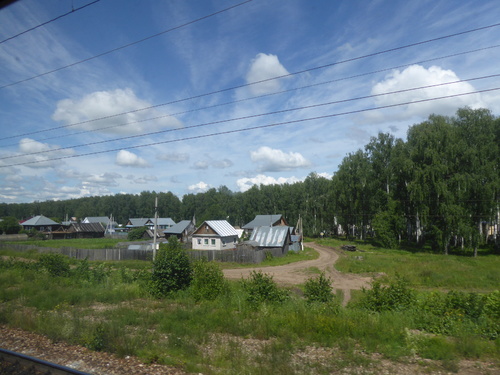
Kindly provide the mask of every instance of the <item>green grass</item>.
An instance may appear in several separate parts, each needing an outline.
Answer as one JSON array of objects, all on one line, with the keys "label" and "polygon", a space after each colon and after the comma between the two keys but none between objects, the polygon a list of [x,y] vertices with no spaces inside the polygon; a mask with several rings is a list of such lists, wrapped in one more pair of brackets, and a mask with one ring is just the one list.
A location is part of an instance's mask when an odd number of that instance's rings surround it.
[{"label": "green grass", "polygon": [[[346,256],[340,258],[336,264],[336,268],[343,272],[369,274],[384,273],[389,278],[393,278],[398,274],[404,276],[414,287],[449,290],[456,289],[467,291],[487,292],[498,289],[500,285],[500,256],[488,254],[479,256],[476,258],[465,256],[436,254],[425,252],[411,252],[403,250],[393,250],[376,247],[368,243],[361,245],[357,243],[357,248],[363,251],[345,252]],[[338,247],[347,242],[327,239],[317,242],[324,245]]]},{"label": "green grass", "polygon": [[[173,365],[193,373],[216,374],[307,374],[362,373],[368,368],[381,373],[379,356],[392,361],[406,361],[414,355],[434,361],[437,371],[457,371],[460,358],[500,364],[500,333],[497,321],[484,317],[476,320],[466,319],[460,316],[441,317],[413,306],[404,311],[385,311],[378,313],[361,309],[355,303],[343,308],[337,299],[332,303],[307,303],[300,294],[289,291],[290,297],[280,303],[250,303],[241,281],[229,281],[229,292],[212,301],[195,302],[188,288],[167,299],[154,299],[146,292],[147,278],[142,265],[151,268],[151,262],[90,262],[90,272],[101,270],[104,278],[52,277],[32,263],[1,261],[0,266],[0,324],[6,324],[46,335],[54,340],[82,345],[92,350],[112,352],[120,356],[135,355],[145,362]],[[463,257],[441,267],[443,256],[380,249],[374,250],[367,245],[366,252],[352,255],[362,255],[369,266],[350,265],[360,272],[387,272],[390,276],[397,271],[404,276],[413,275],[411,268],[426,261],[441,279],[446,280],[450,266],[460,275],[479,273],[467,262],[476,260]],[[317,253],[309,249],[302,253],[289,256],[296,261],[316,257]],[[487,277],[474,280],[479,290],[488,290],[492,287]],[[439,323],[446,335],[424,330]],[[344,260],[346,268],[352,261],[349,254]],[[363,296],[363,291],[351,294],[360,300]],[[498,265],[498,261],[492,257],[488,262]],[[310,269],[311,276],[316,276],[316,269]],[[79,261],[75,261],[72,270],[77,269]],[[281,258],[266,261],[269,265]]]},{"label": "green grass", "polygon": [[96,239],[68,239],[48,240],[26,241],[17,241],[11,243],[27,245],[32,245],[40,247],[51,247],[53,248],[70,247],[86,249],[100,249],[113,248],[116,244],[125,241],[122,239],[94,238]]},{"label": "green grass", "polygon": [[[301,261],[317,259],[319,255],[315,250],[311,248],[305,247],[303,251],[299,252],[294,252],[290,251],[283,257],[274,257],[271,259],[266,259],[262,262],[257,265],[260,267],[267,267],[284,265],[292,263]],[[229,262],[220,262],[219,264],[222,269],[241,268],[251,268],[256,266],[256,264],[245,264]]]}]

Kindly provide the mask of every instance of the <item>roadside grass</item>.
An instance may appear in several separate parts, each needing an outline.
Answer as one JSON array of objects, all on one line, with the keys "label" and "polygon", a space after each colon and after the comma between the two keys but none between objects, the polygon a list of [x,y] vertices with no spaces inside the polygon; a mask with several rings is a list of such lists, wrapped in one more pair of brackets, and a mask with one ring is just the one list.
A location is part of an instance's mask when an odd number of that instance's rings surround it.
[{"label": "roadside grass", "polygon": [[[340,258],[335,265],[338,270],[343,272],[367,274],[382,273],[386,275],[385,281],[401,274],[412,286],[420,288],[450,290],[457,289],[465,291],[488,292],[496,290],[500,287],[500,257],[495,255],[482,255],[475,258],[468,256],[446,255],[423,252],[413,252],[380,248],[369,244],[356,244],[357,248],[363,251],[345,252],[345,256]],[[339,248],[348,242],[328,239],[318,241],[318,243]]]},{"label": "roadside grass", "polygon": [[[297,262],[302,261],[317,259],[320,255],[315,250],[306,246],[302,252],[296,252],[290,251],[283,257],[273,257],[269,259],[266,259],[262,262],[258,264],[259,267],[267,267],[284,265]],[[251,268],[257,266],[253,263],[248,263],[244,264],[231,262],[221,262],[217,264],[219,264],[222,269],[243,268]]]}]

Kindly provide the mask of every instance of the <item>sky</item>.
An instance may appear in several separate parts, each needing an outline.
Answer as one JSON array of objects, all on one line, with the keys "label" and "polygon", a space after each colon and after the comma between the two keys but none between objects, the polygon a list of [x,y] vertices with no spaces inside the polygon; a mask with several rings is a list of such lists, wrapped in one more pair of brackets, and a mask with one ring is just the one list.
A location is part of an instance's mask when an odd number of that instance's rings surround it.
[{"label": "sky", "polygon": [[234,192],[245,191],[254,185],[302,182],[312,172],[330,179],[345,156],[359,150],[381,131],[405,139],[409,127],[425,121],[430,114],[453,116],[459,107],[488,108],[497,116],[500,112],[500,8],[497,1],[439,0],[400,1],[388,0],[146,0],[20,0],[0,10],[0,202],[11,203],[70,199],[90,196],[139,193],[143,191],[170,192],[180,196],[226,186]]}]

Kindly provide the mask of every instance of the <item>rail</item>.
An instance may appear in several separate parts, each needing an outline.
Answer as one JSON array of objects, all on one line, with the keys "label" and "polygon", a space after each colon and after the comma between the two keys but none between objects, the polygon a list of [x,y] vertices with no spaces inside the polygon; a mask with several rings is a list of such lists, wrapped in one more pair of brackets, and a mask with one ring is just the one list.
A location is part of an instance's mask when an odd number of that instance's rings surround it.
[{"label": "rail", "polygon": [[91,375],[68,367],[59,365],[12,351],[0,348],[0,372],[16,375],[19,374],[25,374],[36,375],[40,374],[47,375]]}]

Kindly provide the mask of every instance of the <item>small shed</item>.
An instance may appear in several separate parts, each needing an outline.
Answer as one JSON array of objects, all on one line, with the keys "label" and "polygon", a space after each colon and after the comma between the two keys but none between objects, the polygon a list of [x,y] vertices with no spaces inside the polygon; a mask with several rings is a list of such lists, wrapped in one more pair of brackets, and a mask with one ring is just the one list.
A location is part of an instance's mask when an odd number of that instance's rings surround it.
[{"label": "small shed", "polygon": [[249,241],[253,241],[258,244],[258,249],[270,250],[274,256],[284,255],[284,254],[288,253],[289,247],[291,243],[290,231],[288,226],[276,226],[274,227],[264,226],[254,228]]},{"label": "small shed", "polygon": [[238,241],[238,234],[232,225],[225,220],[212,220],[203,222],[194,232],[192,236],[192,246],[193,250],[226,250],[235,249]]}]

